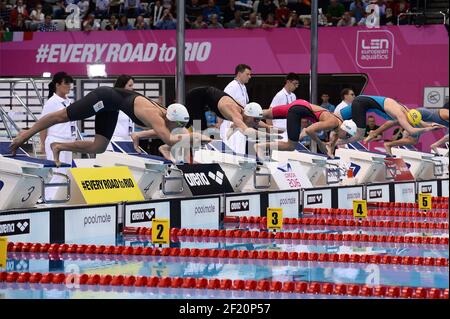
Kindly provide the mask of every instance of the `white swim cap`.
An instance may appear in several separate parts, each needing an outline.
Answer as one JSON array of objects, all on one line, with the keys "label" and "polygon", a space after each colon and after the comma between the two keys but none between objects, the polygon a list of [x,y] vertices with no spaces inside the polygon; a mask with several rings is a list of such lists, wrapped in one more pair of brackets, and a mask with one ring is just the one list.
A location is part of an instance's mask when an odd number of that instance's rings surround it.
[{"label": "white swim cap", "polygon": [[355,136],[357,131],[357,127],[354,121],[352,120],[346,120],[341,124],[340,129],[341,129],[349,134],[349,135],[354,136]]},{"label": "white swim cap", "polygon": [[244,113],[245,115],[250,117],[261,118],[263,117],[263,113],[262,108],[259,104],[255,102],[250,102],[252,103],[247,104],[244,109]]},{"label": "white swim cap", "polygon": [[167,109],[167,113],[166,116],[169,121],[178,122],[189,122],[189,114],[185,106],[179,103],[174,103],[170,105],[169,105]]}]

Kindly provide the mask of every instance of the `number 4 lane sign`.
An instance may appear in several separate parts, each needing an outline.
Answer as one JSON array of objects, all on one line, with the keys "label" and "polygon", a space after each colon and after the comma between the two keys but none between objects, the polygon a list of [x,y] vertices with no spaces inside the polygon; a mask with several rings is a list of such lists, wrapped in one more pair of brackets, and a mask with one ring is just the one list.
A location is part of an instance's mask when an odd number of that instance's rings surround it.
[{"label": "number 4 lane sign", "polygon": [[283,219],[282,208],[267,208],[267,228],[270,230],[281,230],[283,226]]},{"label": "number 4 lane sign", "polygon": [[170,242],[169,229],[169,219],[154,219],[152,222],[152,243],[155,244],[169,244]]},{"label": "number 4 lane sign", "polygon": [[0,269],[2,268],[6,268],[7,256],[7,244],[8,246],[7,238],[5,237],[0,237]]},{"label": "number 4 lane sign", "polygon": [[430,210],[432,207],[432,203],[431,194],[426,194],[420,193],[419,196],[419,209]]},{"label": "number 4 lane sign", "polygon": [[366,218],[367,216],[367,204],[366,200],[353,200],[353,214],[354,218]]}]

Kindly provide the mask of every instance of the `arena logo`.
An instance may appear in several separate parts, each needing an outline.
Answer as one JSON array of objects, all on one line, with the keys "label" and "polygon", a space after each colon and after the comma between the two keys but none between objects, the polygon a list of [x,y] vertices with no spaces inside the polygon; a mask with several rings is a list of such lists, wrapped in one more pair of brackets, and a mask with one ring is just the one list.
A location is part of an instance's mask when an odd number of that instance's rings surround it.
[{"label": "arena logo", "polygon": [[433,189],[432,185],[422,185],[421,188],[421,193],[432,193]]},{"label": "arena logo", "polygon": [[8,260],[6,266],[6,270],[9,271],[16,271],[23,272],[28,270],[29,268],[29,260],[26,260],[20,259],[18,260]]},{"label": "arena logo", "polygon": [[307,204],[322,204],[323,202],[323,195],[321,194],[309,194],[311,195],[307,195]]},{"label": "arena logo", "polygon": [[347,196],[347,200],[360,199],[361,197],[361,193],[359,192],[355,193],[348,193]]},{"label": "arena logo", "polygon": [[14,220],[10,221],[0,222],[0,236],[5,236],[18,235],[29,234],[30,232],[30,219],[25,219],[21,220]]},{"label": "arena logo", "polygon": [[133,223],[149,222],[153,220],[155,218],[155,214],[156,214],[155,208],[149,208],[147,209],[131,210],[130,213],[130,222]]},{"label": "arena logo", "polygon": [[235,201],[230,201],[230,212],[234,212],[249,211],[250,209],[250,204],[249,200],[239,200]]},{"label": "arena logo", "polygon": [[206,175],[202,172],[203,173],[185,173],[184,176],[187,183],[191,186],[206,186],[210,185],[210,183]]},{"label": "arena logo", "polygon": [[357,32],[356,51],[356,62],[359,67],[367,69],[386,68],[393,68],[394,50],[394,36],[390,31],[384,30],[363,30]]},{"label": "arena logo", "polygon": [[382,198],[383,196],[382,189],[374,189],[369,191],[369,198],[371,199]]}]

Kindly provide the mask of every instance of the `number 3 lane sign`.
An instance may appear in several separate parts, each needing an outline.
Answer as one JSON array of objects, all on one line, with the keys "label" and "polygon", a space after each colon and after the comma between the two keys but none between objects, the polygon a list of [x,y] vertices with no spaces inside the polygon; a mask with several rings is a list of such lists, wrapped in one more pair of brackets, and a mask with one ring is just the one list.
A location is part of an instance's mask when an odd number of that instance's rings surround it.
[{"label": "number 3 lane sign", "polygon": [[283,226],[283,219],[282,208],[267,208],[267,228],[270,230],[281,230]]},{"label": "number 3 lane sign", "polygon": [[155,244],[170,244],[169,227],[169,219],[154,219],[152,222],[152,243]]},{"label": "number 3 lane sign", "polygon": [[353,200],[353,214],[354,218],[366,218],[367,216],[367,204],[366,200]]}]

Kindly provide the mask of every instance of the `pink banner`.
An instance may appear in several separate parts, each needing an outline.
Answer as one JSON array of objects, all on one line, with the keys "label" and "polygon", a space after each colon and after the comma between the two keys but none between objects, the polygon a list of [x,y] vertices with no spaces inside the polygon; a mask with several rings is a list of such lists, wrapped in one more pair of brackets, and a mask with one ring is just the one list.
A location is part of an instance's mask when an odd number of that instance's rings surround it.
[{"label": "pink banner", "polygon": [[[319,28],[319,73],[362,73],[368,76],[368,84],[364,91],[365,94],[381,95],[395,98],[409,106],[421,106],[423,102],[423,92],[425,86],[448,86],[449,48],[447,29],[441,25],[431,25],[418,28],[414,26],[388,27],[373,29],[362,27]],[[86,64],[101,61],[106,64],[106,72],[110,75],[125,73],[136,75],[174,75],[176,62],[176,40],[174,31],[105,31],[93,32],[15,33],[10,42],[0,43],[0,76],[41,76],[43,72],[55,72],[63,70],[73,75],[87,76]],[[310,55],[310,31],[305,29],[283,29],[261,30],[187,30],[186,35],[186,73],[198,75],[205,74],[232,74],[237,63],[250,63],[255,74],[284,74],[290,72],[309,73]]]}]

